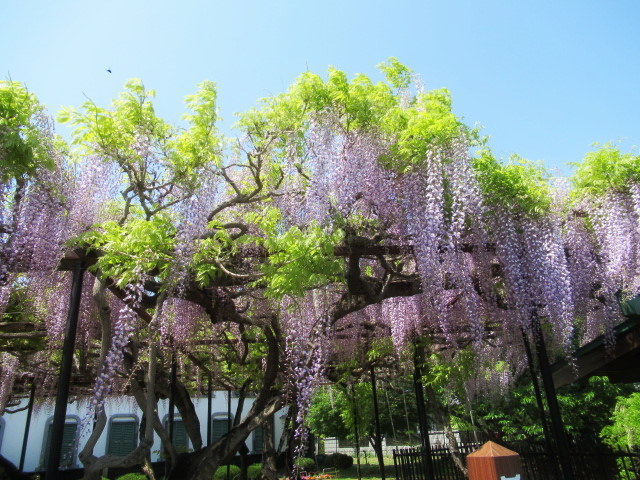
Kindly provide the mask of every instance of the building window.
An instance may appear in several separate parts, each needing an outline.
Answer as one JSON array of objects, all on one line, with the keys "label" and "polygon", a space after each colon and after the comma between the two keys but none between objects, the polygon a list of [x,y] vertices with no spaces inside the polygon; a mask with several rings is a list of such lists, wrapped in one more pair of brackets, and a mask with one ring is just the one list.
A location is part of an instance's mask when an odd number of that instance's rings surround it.
[{"label": "building window", "polygon": [[[77,446],[77,437],[79,422],[79,418],[75,416],[69,416],[65,418],[65,423],[63,431],[62,445],[60,457],[60,469],[67,469],[75,466],[75,461]],[[49,455],[51,448],[51,440],[53,424],[53,417],[47,420],[41,456],[41,463],[40,467],[42,470],[46,469],[49,459]]]},{"label": "building window", "polygon": [[[253,432],[252,441],[252,453],[263,453],[264,447],[264,434],[263,425],[258,426]],[[270,418],[272,436],[274,431],[274,417]]]},{"label": "building window", "polygon": [[5,421],[3,417],[0,417],[0,448],[1,450],[3,436],[5,428]]},{"label": "building window", "polygon": [[263,453],[263,446],[264,436],[263,427],[259,425],[253,432],[252,451],[256,453]]},{"label": "building window", "polygon": [[214,443],[228,433],[229,429],[229,423],[233,424],[233,416],[228,417],[226,413],[217,413],[212,415],[211,435],[210,444]]},{"label": "building window", "polygon": [[[178,453],[183,453],[189,451],[188,437],[184,423],[180,417],[175,417],[173,423],[173,437],[172,442],[174,447]],[[169,435],[169,417],[167,414],[164,419],[164,427]]]},{"label": "building window", "polygon": [[110,419],[107,450],[107,454],[119,456],[124,456],[130,453],[136,448],[138,440],[138,420],[136,416],[132,415],[113,415]]}]

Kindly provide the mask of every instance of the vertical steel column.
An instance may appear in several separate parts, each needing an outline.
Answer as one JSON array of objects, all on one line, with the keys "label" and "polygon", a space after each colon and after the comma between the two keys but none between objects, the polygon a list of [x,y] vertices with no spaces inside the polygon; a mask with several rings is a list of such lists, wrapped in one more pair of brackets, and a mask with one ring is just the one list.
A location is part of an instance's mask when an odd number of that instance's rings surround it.
[{"label": "vertical steel column", "polygon": [[59,467],[69,391],[78,318],[82,293],[82,286],[85,267],[82,260],[78,260],[74,268],[67,321],[65,332],[62,356],[53,421],[51,429],[51,446],[47,463],[45,480],[54,480],[58,478]]},{"label": "vertical steel column", "polygon": [[548,407],[557,450],[557,455],[565,480],[574,480],[572,465],[570,455],[569,445],[562,421],[556,391],[554,385],[539,317],[534,310],[532,313],[532,326],[539,366]]},{"label": "vertical steel column", "polygon": [[358,424],[359,420],[358,415],[357,404],[354,386],[355,385],[351,384],[351,390],[353,402],[354,425],[355,443],[355,447],[357,462],[357,472],[358,480],[361,480],[360,450],[359,442],[360,443]]},{"label": "vertical steel column", "polygon": [[552,436],[551,436],[540,389],[534,364],[533,357],[526,331],[522,327],[521,332],[526,354],[533,387],[544,435],[550,455],[553,455],[553,447]]},{"label": "vertical steel column", "polygon": [[370,367],[370,374],[372,387],[373,401],[375,420],[375,427],[376,441],[377,445],[381,452],[382,463],[380,466],[380,470],[381,480],[386,480],[384,464],[384,457],[382,454],[382,440],[380,424],[378,401],[377,393],[376,382],[375,370],[373,364]]},{"label": "vertical steel column", "polygon": [[[227,423],[227,434],[228,434],[232,427],[231,414],[231,390],[227,390],[228,396],[228,403],[227,408],[228,406],[227,412],[228,416]],[[230,461],[227,465],[226,478],[228,480],[230,480]]]},{"label": "vertical steel column", "polygon": [[177,377],[177,366],[175,356],[175,351],[172,354],[172,360],[170,376],[170,389],[168,421],[169,421],[169,439],[172,444],[174,437],[174,421],[175,399],[175,393]]},{"label": "vertical steel column", "polygon": [[212,380],[211,373],[209,373],[208,380],[207,399],[208,397],[207,406],[207,438],[206,445],[209,446],[211,439],[212,417]]},{"label": "vertical steel column", "polygon": [[35,376],[32,380],[32,382],[28,404],[28,408],[27,415],[23,437],[23,440],[19,465],[19,471],[22,472],[24,468],[24,464],[27,446],[29,433],[34,401],[35,397],[36,385]]},{"label": "vertical steel column", "polygon": [[[177,373],[176,372],[177,368],[175,354],[175,350],[172,354],[172,360],[170,374],[170,384],[169,407],[168,417],[169,429],[169,443],[173,445],[174,433],[174,421],[175,399],[175,389]],[[165,464],[165,478],[168,478],[170,466],[170,457],[168,454],[168,447],[165,450],[166,455]]]},{"label": "vertical steel column", "polygon": [[426,406],[422,381],[421,365],[424,358],[424,349],[421,345],[416,344],[414,354],[414,372],[413,377],[419,425],[423,450],[425,453],[424,457],[426,461],[423,464],[424,474],[426,479],[430,480],[434,478],[434,469],[430,443],[429,432],[426,414]]}]

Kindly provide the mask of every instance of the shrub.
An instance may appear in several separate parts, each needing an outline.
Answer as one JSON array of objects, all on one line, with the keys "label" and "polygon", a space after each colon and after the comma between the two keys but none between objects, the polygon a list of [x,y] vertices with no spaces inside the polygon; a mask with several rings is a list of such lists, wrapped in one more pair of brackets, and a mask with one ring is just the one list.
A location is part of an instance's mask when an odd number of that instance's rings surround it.
[{"label": "shrub", "polygon": [[331,465],[329,456],[325,454],[319,454],[317,455],[316,456],[316,463],[319,469],[320,468],[324,468],[334,466],[332,465]]},{"label": "shrub", "polygon": [[300,470],[308,472],[313,472],[317,471],[317,467],[315,461],[311,458],[299,458],[295,460],[295,464]]},{"label": "shrub", "polygon": [[[213,480],[226,480],[227,476],[227,465],[223,466],[219,466],[213,476]],[[235,465],[230,465],[230,474],[229,478],[232,480],[239,475],[241,471],[239,467]]]},{"label": "shrub", "polygon": [[353,464],[353,457],[345,454],[339,453],[334,453],[330,455],[329,460],[330,465],[340,470],[344,470],[350,468]]},{"label": "shrub", "polygon": [[248,480],[259,480],[261,477],[261,465],[260,463],[256,463],[248,466],[247,472],[247,476]]},{"label": "shrub", "polygon": [[117,480],[146,480],[147,477],[144,474],[140,473],[127,473],[117,478]]}]

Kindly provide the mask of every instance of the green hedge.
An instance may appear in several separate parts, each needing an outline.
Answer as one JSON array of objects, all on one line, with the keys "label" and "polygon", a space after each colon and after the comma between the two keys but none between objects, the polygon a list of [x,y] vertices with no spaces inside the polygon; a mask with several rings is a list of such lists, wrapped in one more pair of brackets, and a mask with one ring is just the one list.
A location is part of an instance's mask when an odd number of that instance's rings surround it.
[{"label": "green hedge", "polygon": [[315,461],[311,458],[299,458],[295,460],[295,465],[299,467],[300,470],[308,472],[315,472],[317,471],[317,467]]},{"label": "green hedge", "polygon": [[[227,476],[227,465],[223,466],[219,466],[213,476],[213,480],[226,480]],[[239,467],[235,465],[230,465],[230,473],[229,478],[232,480],[239,475],[241,471]]]},{"label": "green hedge", "polygon": [[121,476],[116,479],[118,480],[146,480],[147,477],[144,474],[140,473],[128,473],[126,474]]},{"label": "green hedge", "polygon": [[261,465],[260,463],[256,463],[248,466],[247,475],[248,480],[259,480],[261,477]]}]

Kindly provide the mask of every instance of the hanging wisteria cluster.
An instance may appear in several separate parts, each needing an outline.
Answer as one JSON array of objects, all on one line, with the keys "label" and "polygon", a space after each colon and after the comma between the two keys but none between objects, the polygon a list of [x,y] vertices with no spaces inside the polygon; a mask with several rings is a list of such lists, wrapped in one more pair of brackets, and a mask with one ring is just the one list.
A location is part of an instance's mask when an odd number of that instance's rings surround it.
[{"label": "hanging wisteria cluster", "polygon": [[100,372],[96,380],[90,402],[90,410],[85,419],[84,424],[90,421],[103,410],[106,397],[110,395],[116,384],[115,380],[118,370],[123,370],[124,356],[124,351],[135,328],[138,317],[136,311],[139,307],[142,299],[143,288],[140,282],[126,287],[126,297],[121,301],[115,298],[111,299],[113,303],[111,309],[118,313],[113,323],[111,343],[103,363],[100,368]]},{"label": "hanging wisteria cluster", "polygon": [[0,368],[0,415],[4,413],[7,402],[11,395],[14,382],[18,372],[19,362],[17,357],[6,353],[3,353],[1,357],[2,360]]},{"label": "hanging wisteria cluster", "polygon": [[295,432],[295,449],[296,456],[302,456],[306,447],[306,443],[308,431],[304,419],[308,411],[313,393],[321,381],[328,356],[330,343],[332,339],[331,323],[327,307],[336,296],[335,292],[324,290],[309,293],[304,299],[289,299],[283,303],[282,318],[282,323],[285,334],[285,347],[287,387],[289,398],[296,403]]},{"label": "hanging wisteria cluster", "polygon": [[[398,359],[424,338],[447,359],[460,350],[472,351],[479,370],[493,363],[502,367],[466,380],[467,395],[507,385],[523,368],[522,340],[537,319],[548,324],[549,341],[565,351],[604,333],[612,345],[612,329],[621,318],[619,304],[640,293],[640,159],[608,145],[587,157],[572,182],[554,184],[538,165],[516,158],[502,163],[486,149],[471,153],[480,143],[476,134],[453,115],[447,90],[423,91],[407,68],[392,59],[381,67],[388,80],[375,84],[363,74],[350,81],[343,72],[331,70],[326,80],[307,72],[286,93],[263,101],[261,107],[239,117],[240,140],[225,143],[216,130],[215,86],[207,81],[188,100],[187,128],[172,127],[154,114],[150,93],[136,80],[108,109],[87,103],[82,111],[66,110],[60,118],[74,126],[74,142],[82,147],[68,158],[56,149],[51,126],[26,90],[0,83],[29,107],[11,132],[0,131],[0,233],[0,316],[17,315],[45,333],[49,352],[61,345],[71,286],[70,276],[56,270],[71,249],[91,264],[82,295],[78,352],[90,358],[102,333],[97,278],[122,299],[108,294],[110,339],[102,365],[85,367],[97,376],[90,403],[94,411],[140,367],[153,344],[163,356],[171,350],[190,353],[179,360],[184,382],[201,390],[202,376],[218,376],[218,386],[246,386],[251,375],[269,378],[269,388],[249,388],[296,404],[296,450],[302,454],[305,437],[304,419],[311,397],[332,362],[354,359],[364,362],[375,337],[391,337]],[[0,384],[0,412],[20,371],[46,376],[41,353],[3,353]],[[8,164],[17,137],[35,161]],[[131,353],[135,369],[124,364],[125,348],[134,345]],[[245,362],[234,370],[230,358]],[[277,364],[277,375],[271,375],[270,362]],[[151,326],[138,318],[154,317]]]}]

